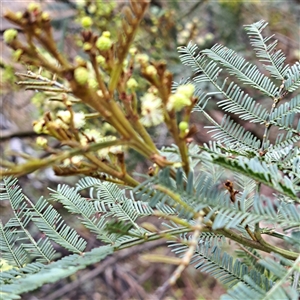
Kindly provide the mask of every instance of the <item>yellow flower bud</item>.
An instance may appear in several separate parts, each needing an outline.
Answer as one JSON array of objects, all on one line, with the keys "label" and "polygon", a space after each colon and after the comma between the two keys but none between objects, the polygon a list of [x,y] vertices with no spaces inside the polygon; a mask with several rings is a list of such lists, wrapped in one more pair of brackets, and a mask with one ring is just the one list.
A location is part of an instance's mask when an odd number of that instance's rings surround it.
[{"label": "yellow flower bud", "polygon": [[21,20],[23,16],[23,13],[20,11],[18,11],[18,13],[17,11],[15,15],[18,20]]},{"label": "yellow flower bud", "polygon": [[111,34],[109,31],[104,31],[102,34],[102,36],[109,38],[110,38]]},{"label": "yellow flower bud", "polygon": [[83,45],[83,49],[84,51],[88,51],[92,49],[92,44],[87,42],[86,41]]},{"label": "yellow flower bud", "polygon": [[112,45],[112,42],[110,38],[102,35],[102,36],[98,38],[96,42],[96,46],[99,50],[104,51],[106,51],[110,49]]},{"label": "yellow flower bud", "polygon": [[27,10],[30,12],[37,11],[37,12],[41,10],[41,8],[40,4],[35,2],[32,2],[28,5]]},{"label": "yellow flower bud", "polygon": [[184,95],[187,97],[191,98],[195,90],[195,88],[193,84],[185,84],[187,85],[182,85],[178,87],[176,93]]},{"label": "yellow flower bud", "polygon": [[133,90],[137,88],[138,87],[138,83],[137,82],[134,78],[130,78],[127,82],[126,85],[128,89],[132,89]]},{"label": "yellow flower bud", "polygon": [[86,68],[82,67],[77,67],[79,68],[75,69],[74,73],[74,77],[77,82],[81,85],[85,85],[87,83],[89,76],[88,70]]},{"label": "yellow flower bud", "polygon": [[3,38],[5,42],[5,43],[9,44],[10,43],[15,39],[16,39],[16,38],[18,34],[17,30],[13,29],[8,29],[7,31],[6,29],[3,35]]},{"label": "yellow flower bud", "polygon": [[42,20],[45,21],[50,21],[50,16],[48,12],[43,12],[41,18],[42,16]]},{"label": "yellow flower bud", "polygon": [[91,18],[92,17],[86,16],[81,19],[81,24],[83,28],[90,28],[92,26],[93,22]]},{"label": "yellow flower bud", "polygon": [[151,65],[150,65],[146,67],[145,73],[150,76],[155,76],[157,73],[157,71],[155,67]]},{"label": "yellow flower bud", "polygon": [[187,130],[189,126],[189,124],[187,122],[183,121],[179,123],[179,127],[180,131],[185,132],[185,130]]},{"label": "yellow flower bud", "polygon": [[104,66],[106,61],[104,57],[102,55],[98,55],[96,58],[97,63],[101,66]]},{"label": "yellow flower bud", "polygon": [[41,136],[39,136],[38,138],[37,136],[36,143],[37,145],[41,147],[43,147],[47,146],[48,142],[47,139]]},{"label": "yellow flower bud", "polygon": [[146,64],[149,60],[149,56],[145,54],[138,54],[135,56],[135,60],[139,63],[142,64]]},{"label": "yellow flower bud", "polygon": [[137,52],[137,48],[135,47],[133,47],[129,49],[129,54],[131,55],[135,55]]}]

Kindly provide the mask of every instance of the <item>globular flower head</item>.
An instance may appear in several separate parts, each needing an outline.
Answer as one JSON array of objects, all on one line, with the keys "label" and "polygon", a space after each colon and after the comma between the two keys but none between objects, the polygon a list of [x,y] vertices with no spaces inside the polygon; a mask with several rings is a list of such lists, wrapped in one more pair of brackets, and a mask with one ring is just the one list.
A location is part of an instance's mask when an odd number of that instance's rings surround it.
[{"label": "globular flower head", "polygon": [[187,85],[182,85],[178,87],[176,93],[182,94],[186,96],[187,97],[192,97],[195,90],[195,88],[193,84],[185,84]]},{"label": "globular flower head", "polygon": [[187,122],[183,121],[179,123],[179,129],[184,132],[184,131],[188,129],[189,125]]},{"label": "globular flower head", "polygon": [[77,64],[79,66],[85,66],[86,65],[86,61],[81,57],[80,56],[76,56],[74,59],[74,60]]},{"label": "globular flower head", "polygon": [[176,111],[180,111],[185,107],[191,105],[191,101],[189,98],[182,94],[176,94],[178,93],[171,95],[168,100],[167,107],[167,108],[169,111],[173,109]]},{"label": "globular flower head", "polygon": [[50,21],[50,16],[48,12],[43,12],[41,16],[43,21]]},{"label": "globular flower head", "polygon": [[147,64],[145,63],[149,62],[149,56],[145,54],[137,54],[135,57],[136,62],[137,62],[143,65],[143,64]]},{"label": "globular flower head", "polygon": [[36,143],[37,145],[41,147],[43,147],[47,146],[48,142],[47,139],[41,136],[39,136],[38,138],[37,136]]},{"label": "globular flower head", "polygon": [[111,34],[109,31],[104,31],[102,34],[102,36],[109,38],[110,38]]},{"label": "globular flower head", "polygon": [[97,10],[97,6],[95,4],[91,3],[88,7],[87,9],[90,14],[95,14]]},{"label": "globular flower head", "polygon": [[[66,128],[66,123],[68,126],[71,122],[71,115],[70,111],[66,110],[59,110],[56,115],[59,119],[57,121],[60,123],[59,121],[62,120],[65,124],[59,124],[64,128]],[[78,129],[83,127],[85,124],[85,116],[83,112],[73,113],[73,119],[74,127]]]},{"label": "globular flower head", "polygon": [[27,8],[29,12],[35,12],[33,11],[38,12],[42,9],[41,8],[40,4],[35,2],[31,2],[31,4],[30,2]]},{"label": "globular flower head", "polygon": [[141,122],[145,127],[155,126],[163,122],[164,118],[162,107],[162,102],[160,98],[156,96],[151,93],[146,93],[141,99],[141,113],[142,115]]},{"label": "globular flower head", "polygon": [[75,2],[77,7],[79,8],[83,8],[86,4],[86,0],[76,0]]},{"label": "globular flower head", "polygon": [[207,33],[204,38],[206,39],[204,40],[207,40],[209,42],[213,40],[214,38],[214,34],[211,33]]},{"label": "globular flower head", "polygon": [[129,54],[132,55],[136,55],[137,53],[137,48],[135,47],[131,47],[129,50]]},{"label": "globular flower head", "polygon": [[104,56],[100,55],[98,55],[97,57],[96,55],[96,60],[99,65],[103,67],[104,66],[105,66],[106,61]]},{"label": "globular flower head", "polygon": [[93,78],[88,81],[88,86],[93,89],[96,90],[98,87],[98,82]]},{"label": "globular flower head", "polygon": [[92,26],[93,22],[91,18],[92,17],[86,16],[82,18],[81,19],[81,24],[83,28],[90,28]]},{"label": "globular flower head", "polygon": [[79,113],[74,113],[74,114],[73,120],[75,128],[79,129],[83,127],[84,126],[86,122],[85,121],[85,114],[82,112],[77,112]]},{"label": "globular flower head", "polygon": [[107,32],[103,32],[103,34],[98,38],[96,42],[96,46],[99,50],[104,51],[106,51],[110,49],[112,45],[112,42],[109,36],[106,35],[108,35]]},{"label": "globular flower head", "polygon": [[33,124],[33,129],[36,133],[40,134],[41,133],[49,133],[46,127],[45,128],[45,123],[44,119],[39,119],[41,120],[34,121]]},{"label": "globular flower head", "polygon": [[88,141],[99,142],[103,138],[99,131],[100,130],[92,129],[87,129],[85,130],[84,131],[84,135],[81,136],[80,141],[82,145],[87,145]]},{"label": "globular flower head", "polygon": [[21,20],[23,16],[23,13],[20,11],[19,11],[15,13],[16,18],[19,20]]},{"label": "globular flower head", "polygon": [[75,69],[74,73],[74,77],[77,82],[81,85],[85,85],[87,82],[89,78],[89,74],[87,69],[83,67],[79,67]]},{"label": "globular flower head", "polygon": [[155,76],[157,73],[157,71],[155,67],[151,65],[150,65],[146,67],[145,73],[150,76]]},{"label": "globular flower head", "polygon": [[130,89],[134,90],[138,87],[138,83],[137,82],[134,78],[130,78],[127,82],[126,85],[128,89]]},{"label": "globular flower head", "polygon": [[5,43],[9,44],[10,43],[15,39],[16,39],[16,38],[18,34],[17,30],[13,29],[8,29],[7,31],[6,29],[3,35],[3,38],[5,42]]},{"label": "globular flower head", "polygon": [[92,44],[87,42],[86,41],[83,45],[83,49],[84,51],[88,51],[92,49]]},{"label": "globular flower head", "polygon": [[84,158],[83,156],[79,155],[75,156],[74,156],[70,158],[68,158],[64,160],[63,159],[63,164],[64,166],[75,165],[80,165]]},{"label": "globular flower head", "polygon": [[71,117],[70,111],[66,110],[61,110],[57,112],[56,116],[62,120],[64,122],[68,124],[70,123]]},{"label": "globular flower head", "polygon": [[181,111],[184,107],[189,106],[192,104],[191,98],[193,94],[195,89],[193,85],[191,84],[186,84],[188,85],[183,85],[178,87],[176,93],[170,96],[168,100],[167,107],[169,111],[173,109],[176,111]]}]

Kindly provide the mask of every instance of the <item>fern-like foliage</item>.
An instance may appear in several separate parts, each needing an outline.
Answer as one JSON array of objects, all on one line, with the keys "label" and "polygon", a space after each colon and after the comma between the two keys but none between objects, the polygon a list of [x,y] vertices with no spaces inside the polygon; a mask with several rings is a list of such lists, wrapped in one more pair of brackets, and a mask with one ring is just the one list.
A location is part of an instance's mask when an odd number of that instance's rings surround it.
[{"label": "fern-like foliage", "polygon": [[113,248],[110,246],[104,246],[102,247],[96,248],[89,252],[85,253],[85,255],[74,254],[65,257],[48,265],[32,263],[23,268],[6,271],[1,273],[1,278],[4,282],[1,287],[1,291],[0,295],[1,299],[20,299],[19,294],[25,293],[33,290],[47,283],[51,283],[63,278],[67,277],[84,268],[89,265],[93,264],[100,261],[113,252]]},{"label": "fern-like foliage", "polygon": [[[214,133],[213,137],[226,147],[229,151],[236,150],[237,153],[245,155],[249,154],[259,156],[261,150],[269,147],[270,154],[264,155],[265,159],[274,157],[275,153],[288,146],[298,148],[297,144],[300,140],[299,103],[299,94],[287,102],[281,105],[280,101],[290,93],[296,91],[299,86],[299,62],[292,66],[284,65],[285,57],[281,50],[275,51],[277,41],[269,43],[272,37],[264,37],[262,32],[268,23],[261,21],[245,27],[250,37],[250,41],[259,59],[274,78],[281,80],[278,85],[260,71],[256,66],[251,64],[233,50],[217,44],[210,49],[199,51],[198,47],[191,43],[184,47],[179,47],[180,58],[183,64],[192,68],[195,73],[191,81],[200,89],[202,84],[209,82],[215,88],[215,92],[204,93],[199,105],[212,94],[221,98],[216,104],[226,112],[237,115],[244,120],[265,125],[267,134],[262,137],[258,138],[233,121],[230,117],[225,115],[221,123],[216,122],[208,113],[197,107],[194,111],[201,111],[212,125],[207,127]],[[243,85],[249,85],[264,95],[270,97],[273,103],[269,111],[254,99],[244,92],[242,88],[234,82],[228,82],[228,79],[220,80],[220,76],[223,72],[222,66],[231,75],[235,76]],[[277,127],[279,131],[275,144],[271,146],[268,140],[268,131],[271,126]]]},{"label": "fern-like foliage", "polygon": [[[149,176],[141,173],[142,182],[133,188],[126,188],[111,182],[106,182],[90,177],[81,178],[76,186],[58,185],[57,189],[50,189],[50,200],[60,203],[70,214],[74,214],[85,228],[105,245],[86,252],[86,242],[62,217],[49,201],[42,197],[36,202],[23,194],[15,178],[5,178],[1,184],[0,201],[9,201],[14,216],[4,224],[0,221],[0,245],[3,257],[13,269],[1,273],[1,298],[6,299],[16,299],[21,294],[68,276],[89,265],[98,262],[115,251],[164,237],[170,237],[169,245],[178,256],[186,258],[185,254],[192,248],[191,264],[201,271],[209,273],[228,288],[227,294],[222,296],[222,300],[243,299],[271,299],[298,300],[299,259],[300,197],[300,123],[299,119],[300,98],[296,91],[300,86],[300,64],[287,65],[282,51],[276,49],[277,41],[271,42],[272,36],[263,37],[267,22],[261,21],[245,27],[256,55],[263,65],[270,78],[257,67],[232,50],[218,44],[202,52],[192,43],[179,49],[180,57],[183,64],[192,68],[194,75],[181,81],[195,85],[195,96],[199,98],[194,110],[204,115],[211,124],[208,129],[216,140],[202,146],[192,143],[186,146],[191,165],[188,171],[182,163],[182,150],[179,146],[165,147],[160,152],[171,165],[155,171]],[[217,96],[217,105],[225,112],[222,121],[218,123],[205,109],[212,96]],[[237,116],[243,120],[263,127],[263,135],[259,136],[236,122],[229,114]],[[163,224],[168,230],[161,230],[141,222],[147,215],[166,219]],[[269,107],[262,105],[244,90],[250,87],[261,96],[269,98]],[[283,246],[276,246],[264,240],[264,234],[280,239]],[[229,240],[238,244],[238,251],[227,253]],[[277,129],[277,138],[270,142],[270,127]],[[204,84],[210,84],[214,91],[207,92],[202,89]],[[263,184],[273,191],[267,195],[263,194]],[[61,249],[67,250],[70,254],[60,259]],[[224,71],[231,75],[230,80],[222,78]],[[273,258],[265,257],[264,252],[271,253]],[[38,238],[30,232],[39,231]],[[282,103],[293,92],[292,98]],[[180,84],[174,83],[174,90]]]},{"label": "fern-like foliage", "polygon": [[294,263],[281,258],[282,261],[289,267],[288,269],[270,258],[266,258],[265,260],[260,260],[259,263],[273,274],[273,277],[279,279],[270,289],[266,292],[259,288],[255,281],[248,276],[247,275],[244,277],[247,284],[240,282],[235,286],[229,290],[227,294],[221,297],[222,300],[234,300],[247,298],[248,299],[256,299],[269,300],[284,299],[297,300],[299,296],[295,288],[293,288],[287,284],[289,278],[299,267],[297,269],[297,262],[299,265],[300,256]]},{"label": "fern-like foliage", "polygon": [[258,22],[251,25],[246,25],[245,28],[250,38],[250,42],[256,52],[257,57],[263,62],[266,69],[270,72],[271,76],[275,77],[276,79],[283,80],[286,78],[287,73],[290,70],[288,65],[283,65],[286,58],[284,54],[281,49],[276,52],[277,40],[273,41],[274,42],[269,43],[273,36],[265,37],[262,34],[263,29],[269,24],[263,20]]},{"label": "fern-like foliage", "polygon": [[[212,275],[216,278],[220,280],[223,284],[230,288],[240,282],[242,282],[246,285],[248,285],[247,281],[243,280],[245,276],[249,276],[254,282],[264,290],[267,291],[273,286],[273,282],[269,280],[263,275],[262,275],[253,269],[252,270],[246,265],[242,263],[237,259],[234,260],[232,256],[222,251],[219,247],[215,246],[211,246],[210,243],[205,242],[198,245],[192,260],[191,261],[195,268]],[[183,245],[178,246],[177,244],[171,244],[170,247],[173,247],[172,251],[179,255],[185,252],[188,247]],[[200,240],[201,243],[201,237]]]},{"label": "fern-like foliage", "polygon": [[[211,173],[211,168],[207,173],[203,172],[197,179],[197,185],[194,181],[194,177],[191,172],[187,180],[185,189],[182,184],[183,180],[183,173],[180,169],[177,173],[176,180],[172,180],[168,168],[158,175],[147,181],[147,185],[140,186],[141,193],[144,200],[149,200],[149,205],[154,206],[159,201],[164,201],[175,208],[182,217],[189,218],[194,214],[206,208],[211,209],[209,216],[216,212],[212,227],[213,229],[224,228],[234,228],[238,229],[242,228],[246,225],[250,225],[262,221],[275,224],[294,226],[300,226],[300,213],[299,206],[291,203],[280,202],[276,203],[267,197],[256,194],[250,198],[244,197],[239,197],[236,203],[232,203],[228,194],[225,193],[225,189],[219,190]],[[152,186],[163,186],[180,197],[180,202],[166,196],[163,192],[157,191],[150,195],[146,193]]]}]

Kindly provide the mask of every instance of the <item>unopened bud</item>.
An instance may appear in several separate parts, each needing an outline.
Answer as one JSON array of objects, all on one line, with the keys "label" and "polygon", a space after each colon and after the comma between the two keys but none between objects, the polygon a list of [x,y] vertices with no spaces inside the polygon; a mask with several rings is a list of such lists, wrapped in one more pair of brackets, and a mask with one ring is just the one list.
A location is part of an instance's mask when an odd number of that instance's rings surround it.
[{"label": "unopened bud", "polygon": [[81,23],[82,27],[86,28],[90,28],[92,26],[93,22],[91,18],[92,17],[86,16],[81,19]]},{"label": "unopened bud", "polygon": [[187,122],[183,121],[179,123],[179,127],[180,131],[184,132],[184,131],[188,129],[189,125]]},{"label": "unopened bud", "polygon": [[150,65],[146,67],[145,73],[150,76],[153,76],[157,74],[157,71],[155,67],[151,65]]},{"label": "unopened bud", "polygon": [[81,85],[85,85],[86,84],[88,80],[89,74],[87,69],[83,67],[77,67],[79,68],[75,69],[74,73],[74,77],[77,82]]},{"label": "unopened bud", "polygon": [[8,29],[7,31],[6,29],[3,35],[3,38],[5,42],[5,43],[9,44],[10,43],[15,39],[16,39],[16,38],[18,34],[17,30],[13,29]]}]

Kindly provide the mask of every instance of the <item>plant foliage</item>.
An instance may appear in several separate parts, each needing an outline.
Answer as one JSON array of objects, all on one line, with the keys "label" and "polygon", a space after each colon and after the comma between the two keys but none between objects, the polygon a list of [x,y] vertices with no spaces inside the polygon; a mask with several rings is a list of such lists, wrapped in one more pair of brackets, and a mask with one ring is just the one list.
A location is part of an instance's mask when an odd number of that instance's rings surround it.
[{"label": "plant foliage", "polygon": [[[60,55],[42,35],[33,34],[59,63],[54,66],[42,58],[28,37],[30,47],[20,46],[14,37],[10,40],[12,48],[21,47],[25,62],[35,65],[34,55],[38,55],[42,67],[69,81],[70,91],[57,82],[51,91],[69,93],[94,109],[117,130],[119,136],[96,141],[80,128],[76,130],[75,119],[58,128],[50,114],[45,114],[42,126],[51,135],[74,150],[62,152],[41,162],[29,161],[26,165],[9,168],[3,174],[19,176],[52,164],[58,175],[84,174],[74,188],[61,183],[56,189],[50,189],[49,199],[41,198],[36,201],[27,197],[18,185],[17,179],[12,176],[2,177],[0,200],[10,202],[13,215],[5,224],[0,223],[2,257],[12,268],[1,272],[1,299],[17,299],[22,294],[71,275],[81,269],[100,261],[115,251],[167,237],[169,246],[179,258],[178,269],[166,284],[172,285],[189,262],[201,272],[205,272],[218,279],[228,290],[222,299],[269,299],[296,300],[299,296],[299,250],[300,206],[300,158],[299,154],[300,126],[300,96],[297,92],[300,85],[300,64],[287,65],[282,50],[275,50],[278,42],[264,36],[265,20],[245,26],[258,61],[263,63],[265,71],[247,61],[233,50],[218,44],[201,52],[192,42],[178,50],[182,64],[191,68],[194,75],[183,80],[184,84],[175,83],[171,94],[171,76],[163,64],[146,65],[147,60],[141,63],[141,74],[156,88],[161,100],[154,113],[160,114],[174,139],[176,145],[158,150],[144,127],[145,113],[140,117],[134,92],[124,100],[127,90],[121,90],[130,76],[122,67],[147,4],[133,1],[131,11],[125,11],[124,31],[114,49],[107,32],[99,38],[98,51],[92,44],[91,31],[83,33],[90,58],[100,92],[96,93],[85,80],[87,63],[75,68]],[[125,145],[134,149],[154,163],[148,175],[139,174],[143,180],[138,181],[127,172],[123,149],[117,148]],[[187,123],[193,108],[207,118],[211,125],[207,126],[215,141],[200,146],[190,142],[193,131]],[[79,220],[81,225],[104,244],[87,252],[87,241],[70,225],[65,222],[60,212],[55,209],[56,201]],[[214,120],[205,107],[211,96],[218,96],[217,104],[225,113],[221,122]],[[263,135],[259,136],[237,122],[236,117],[263,127]],[[269,100],[268,105],[262,105],[244,91],[245,85]],[[93,50],[99,52],[108,65],[100,72]],[[149,216],[156,217],[161,228],[142,221]],[[273,141],[269,135],[271,127],[277,130],[277,138]],[[7,17],[20,26],[25,25],[11,14]],[[237,244],[238,250],[227,251],[229,242]],[[71,161],[74,155],[85,157],[77,164]],[[74,115],[70,103],[64,102],[72,119]],[[203,83],[211,85],[215,92],[206,92]],[[262,186],[267,186],[273,194],[266,195]],[[70,158],[70,165],[66,167],[63,161]],[[120,102],[115,101],[114,96],[118,91]],[[39,84],[31,84],[31,88],[40,89]],[[45,32],[50,32],[47,24],[43,24]],[[69,254],[61,258],[62,249]],[[151,97],[153,106],[159,100]],[[223,71],[227,72],[228,78],[222,78]],[[150,123],[158,120],[151,116]],[[108,148],[108,153],[98,152]],[[37,18],[36,22],[46,21]],[[60,124],[65,118],[61,115]],[[101,77],[105,70],[107,76]],[[150,105],[147,112],[154,108]],[[181,114],[180,120],[175,117]]]}]

